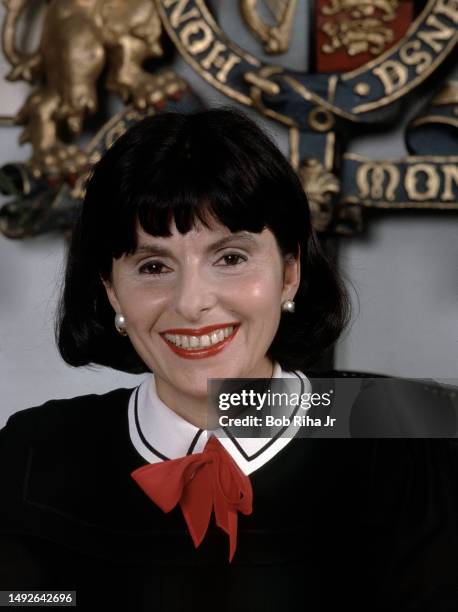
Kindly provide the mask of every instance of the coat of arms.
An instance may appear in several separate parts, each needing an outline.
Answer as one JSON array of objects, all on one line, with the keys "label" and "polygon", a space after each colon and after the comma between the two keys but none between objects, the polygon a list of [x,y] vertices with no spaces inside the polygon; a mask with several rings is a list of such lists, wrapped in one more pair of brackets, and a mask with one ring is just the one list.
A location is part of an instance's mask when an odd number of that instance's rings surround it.
[{"label": "coat of arms", "polygon": [[[200,0],[50,0],[45,9],[37,49],[27,53],[18,45],[17,27],[28,6],[27,0],[6,0],[2,39],[4,53],[11,66],[7,79],[30,81],[32,90],[14,117],[2,117],[2,124],[22,124],[21,141],[32,143],[32,155],[27,162],[8,163],[0,170],[0,188],[11,197],[0,211],[0,228],[7,237],[22,237],[56,229],[70,230],[92,164],[129,125],[146,115],[172,109],[191,110],[202,105],[185,80],[168,66],[174,47],[196,72],[231,99],[256,109],[259,113],[288,127],[291,163],[299,175],[310,200],[315,226],[321,232],[351,234],[362,227],[365,208],[458,209],[458,84],[450,75],[452,53],[458,39],[458,6],[455,0],[429,0],[421,6],[411,0],[317,0],[311,4],[296,0],[240,0],[236,6],[240,19],[259,47],[259,54],[246,51],[226,35],[217,20],[217,3]],[[346,151],[354,135],[377,131],[398,122],[401,104],[407,104],[426,85],[432,92],[424,107],[407,125],[405,135],[408,155],[401,159],[367,159]],[[292,70],[281,63],[299,29],[295,26],[306,11],[309,30],[302,33],[308,43],[309,67],[307,71]],[[125,105],[111,116],[103,102],[108,91]],[[89,128],[95,133],[82,145],[80,136]]]}]

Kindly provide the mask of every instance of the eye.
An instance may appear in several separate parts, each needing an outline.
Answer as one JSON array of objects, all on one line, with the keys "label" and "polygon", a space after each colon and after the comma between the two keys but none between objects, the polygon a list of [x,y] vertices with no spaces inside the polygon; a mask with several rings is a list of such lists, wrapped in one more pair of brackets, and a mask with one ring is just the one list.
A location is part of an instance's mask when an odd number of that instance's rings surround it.
[{"label": "eye", "polygon": [[238,253],[229,253],[224,255],[217,261],[219,262],[224,261],[224,264],[218,264],[227,267],[225,266],[230,266],[232,267],[238,265],[243,261],[247,261],[246,257]]},{"label": "eye", "polygon": [[158,275],[165,274],[164,269],[166,266],[162,262],[156,261],[149,261],[140,266],[139,271],[140,274],[154,275]]}]

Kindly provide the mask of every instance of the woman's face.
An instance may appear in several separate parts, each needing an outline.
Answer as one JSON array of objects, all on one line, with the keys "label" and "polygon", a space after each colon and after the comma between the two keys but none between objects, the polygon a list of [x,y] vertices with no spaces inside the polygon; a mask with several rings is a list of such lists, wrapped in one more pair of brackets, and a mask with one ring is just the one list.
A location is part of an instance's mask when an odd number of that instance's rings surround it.
[{"label": "woman's face", "polygon": [[299,260],[282,257],[272,231],[266,229],[257,234],[248,232],[232,233],[226,227],[215,222],[210,229],[200,225],[183,235],[172,225],[172,237],[153,237],[137,226],[138,244],[136,252],[113,261],[111,282],[105,282],[108,298],[115,311],[124,315],[129,338],[137,353],[155,374],[158,392],[164,401],[174,395],[202,398],[207,395],[207,378],[257,378],[272,376],[272,362],[265,356],[279,326],[282,301],[294,298],[300,279]]}]

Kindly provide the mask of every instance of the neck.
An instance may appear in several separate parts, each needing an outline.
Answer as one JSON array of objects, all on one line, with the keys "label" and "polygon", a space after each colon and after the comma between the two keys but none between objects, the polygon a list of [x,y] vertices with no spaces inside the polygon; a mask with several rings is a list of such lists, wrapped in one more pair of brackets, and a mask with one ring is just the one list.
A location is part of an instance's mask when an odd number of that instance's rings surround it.
[{"label": "neck", "polygon": [[[179,416],[200,429],[206,430],[210,430],[218,428],[218,415],[215,410],[209,406],[208,395],[199,396],[195,396],[184,393],[175,387],[172,387],[160,378],[155,376],[156,391],[159,398],[168,408],[172,410]],[[272,378],[274,367],[273,363],[269,361],[263,372],[254,373],[242,378]]]},{"label": "neck", "polygon": [[209,412],[208,400],[208,396],[199,397],[191,396],[176,389],[171,388],[156,377],[156,390],[159,397],[164,404],[178,415],[195,426],[201,429],[212,429],[208,416]]}]

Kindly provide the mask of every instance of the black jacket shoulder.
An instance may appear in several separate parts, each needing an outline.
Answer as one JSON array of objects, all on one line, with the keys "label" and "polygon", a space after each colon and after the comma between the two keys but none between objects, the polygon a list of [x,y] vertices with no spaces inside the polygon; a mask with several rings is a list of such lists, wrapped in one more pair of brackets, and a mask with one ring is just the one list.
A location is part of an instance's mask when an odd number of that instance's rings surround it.
[{"label": "black jacket shoulder", "polygon": [[119,388],[103,394],[90,394],[78,396],[73,398],[57,399],[51,399],[40,405],[23,409],[9,416],[4,428],[0,432],[0,446],[11,440],[26,442],[33,442],[46,441],[48,444],[52,436],[74,431],[74,427],[83,425],[87,428],[89,423],[105,418],[108,412],[113,416],[123,410],[133,389]]},{"label": "black jacket shoulder", "polygon": [[145,497],[130,476],[131,471],[144,464],[144,460],[138,455],[129,439],[127,407],[132,389],[120,388],[101,395],[84,395],[69,399],[51,400],[43,404],[14,413],[0,432],[0,488],[2,495],[0,506],[0,533],[29,535],[39,534],[50,539],[61,540],[73,533],[73,546],[78,546],[78,538],[87,537],[88,530],[99,529],[122,528],[131,521],[130,505],[135,513],[137,502],[141,503]]}]

